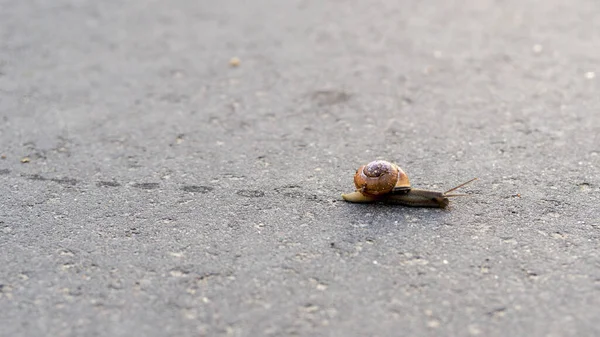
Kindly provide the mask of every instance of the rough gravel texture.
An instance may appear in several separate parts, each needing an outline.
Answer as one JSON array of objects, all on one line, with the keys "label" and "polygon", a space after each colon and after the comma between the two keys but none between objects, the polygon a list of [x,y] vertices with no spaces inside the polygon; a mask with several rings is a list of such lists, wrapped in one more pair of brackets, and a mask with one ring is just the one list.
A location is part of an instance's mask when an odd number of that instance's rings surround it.
[{"label": "rough gravel texture", "polygon": [[[600,336],[600,297],[600,83],[600,4],[593,0],[465,1],[352,0],[154,1],[0,0],[0,156],[0,245],[0,336]],[[376,158],[397,162],[409,175],[413,186],[442,190],[477,176],[481,180],[464,189],[472,196],[454,199],[449,210],[348,204],[339,195],[352,190],[352,176],[357,167]]]}]

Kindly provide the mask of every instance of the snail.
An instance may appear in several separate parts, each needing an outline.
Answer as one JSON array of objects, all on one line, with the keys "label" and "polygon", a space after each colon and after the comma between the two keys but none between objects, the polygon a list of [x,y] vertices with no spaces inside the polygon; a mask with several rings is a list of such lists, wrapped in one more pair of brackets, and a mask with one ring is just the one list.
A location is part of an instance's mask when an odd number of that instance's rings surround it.
[{"label": "snail", "polygon": [[401,205],[419,207],[429,207],[444,208],[448,206],[450,197],[463,196],[467,194],[448,194],[472,182],[478,178],[475,178],[448,190],[443,192],[411,188],[409,179],[405,172],[397,165],[384,160],[376,160],[360,167],[356,172],[354,178],[354,182],[357,189],[355,192],[342,194],[343,199],[349,202],[362,203],[382,202]]}]

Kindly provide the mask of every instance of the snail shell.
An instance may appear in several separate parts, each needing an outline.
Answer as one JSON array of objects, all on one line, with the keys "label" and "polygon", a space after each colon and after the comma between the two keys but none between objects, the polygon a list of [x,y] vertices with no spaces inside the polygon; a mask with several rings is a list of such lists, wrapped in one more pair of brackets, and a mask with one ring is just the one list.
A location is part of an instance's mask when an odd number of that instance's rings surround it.
[{"label": "snail shell", "polygon": [[377,160],[362,166],[358,169],[354,177],[354,182],[357,190],[364,194],[375,196],[387,194],[393,192],[406,191],[410,190],[410,183],[408,177],[404,171],[395,164],[381,160]]}]

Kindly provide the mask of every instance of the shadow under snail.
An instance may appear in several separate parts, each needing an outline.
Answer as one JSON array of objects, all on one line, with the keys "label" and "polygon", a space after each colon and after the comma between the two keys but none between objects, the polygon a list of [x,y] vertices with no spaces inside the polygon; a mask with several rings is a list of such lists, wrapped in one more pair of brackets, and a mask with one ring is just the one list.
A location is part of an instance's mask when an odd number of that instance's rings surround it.
[{"label": "shadow under snail", "polygon": [[448,190],[443,192],[411,188],[408,176],[400,167],[395,164],[381,160],[377,160],[362,166],[358,169],[354,177],[354,182],[357,189],[355,192],[342,194],[343,199],[349,202],[360,203],[365,203],[382,202],[386,203],[417,207],[429,207],[444,208],[448,206],[450,197],[465,196],[468,194],[448,194],[479,178],[475,178]]}]

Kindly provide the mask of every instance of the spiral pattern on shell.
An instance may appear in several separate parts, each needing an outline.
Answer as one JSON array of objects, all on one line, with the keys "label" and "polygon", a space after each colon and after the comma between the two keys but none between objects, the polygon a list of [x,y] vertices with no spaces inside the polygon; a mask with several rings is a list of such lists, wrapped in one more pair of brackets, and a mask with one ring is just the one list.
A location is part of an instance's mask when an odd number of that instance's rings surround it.
[{"label": "spiral pattern on shell", "polygon": [[402,176],[406,177],[403,171],[396,165],[386,161],[381,160],[377,160],[362,166],[358,169],[354,177],[355,187],[363,193],[371,195],[380,195],[390,193],[395,187]]}]

